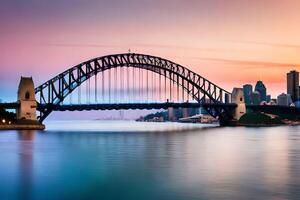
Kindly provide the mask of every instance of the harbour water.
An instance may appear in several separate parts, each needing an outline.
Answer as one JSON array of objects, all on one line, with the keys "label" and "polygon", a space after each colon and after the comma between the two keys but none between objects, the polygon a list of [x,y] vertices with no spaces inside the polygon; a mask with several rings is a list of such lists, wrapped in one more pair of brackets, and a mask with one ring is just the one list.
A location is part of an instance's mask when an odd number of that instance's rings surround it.
[{"label": "harbour water", "polygon": [[166,199],[170,200],[205,199],[300,199],[300,126],[287,126],[264,128],[226,127],[218,127],[193,124],[161,123],[150,123],[123,121],[46,121],[47,130],[43,131],[0,131],[0,199],[137,199]]}]

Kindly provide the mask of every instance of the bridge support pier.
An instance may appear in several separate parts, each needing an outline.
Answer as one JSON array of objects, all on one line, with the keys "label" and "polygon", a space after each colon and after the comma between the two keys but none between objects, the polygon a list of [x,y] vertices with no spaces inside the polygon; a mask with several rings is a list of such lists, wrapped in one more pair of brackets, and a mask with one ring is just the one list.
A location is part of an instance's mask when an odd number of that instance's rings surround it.
[{"label": "bridge support pier", "polygon": [[175,115],[175,111],[173,107],[169,107],[168,110],[168,117],[170,122],[171,120],[171,122],[176,120]]},{"label": "bridge support pier", "polygon": [[36,111],[37,105],[36,99],[35,98],[35,94],[34,85],[33,81],[31,77],[21,77],[21,78],[18,89],[18,100],[19,106],[16,111],[17,116],[17,120],[28,120],[37,121]]},{"label": "bridge support pier", "polygon": [[184,118],[190,117],[189,116],[189,108],[182,108],[183,119]]}]

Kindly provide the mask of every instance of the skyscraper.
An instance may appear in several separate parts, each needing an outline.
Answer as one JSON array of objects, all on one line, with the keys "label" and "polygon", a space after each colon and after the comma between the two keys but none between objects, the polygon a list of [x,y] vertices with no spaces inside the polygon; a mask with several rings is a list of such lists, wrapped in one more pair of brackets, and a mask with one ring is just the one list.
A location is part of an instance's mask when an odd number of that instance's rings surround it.
[{"label": "skyscraper", "polygon": [[259,92],[260,96],[260,103],[261,101],[265,101],[267,100],[266,97],[267,96],[266,93],[267,93],[266,88],[262,81],[257,81],[256,85],[255,86],[255,91]]},{"label": "skyscraper", "polygon": [[253,91],[251,94],[251,104],[255,105],[259,105],[260,103],[260,93],[256,91]]},{"label": "skyscraper", "polygon": [[267,95],[266,100],[268,104],[271,100],[271,95]]},{"label": "skyscraper", "polygon": [[253,88],[251,84],[247,84],[243,85],[244,98],[245,100],[246,105],[252,104],[251,103],[251,95]]},{"label": "skyscraper", "polygon": [[292,99],[294,102],[299,100],[299,72],[298,72],[294,70],[287,73],[287,94],[290,94]]}]

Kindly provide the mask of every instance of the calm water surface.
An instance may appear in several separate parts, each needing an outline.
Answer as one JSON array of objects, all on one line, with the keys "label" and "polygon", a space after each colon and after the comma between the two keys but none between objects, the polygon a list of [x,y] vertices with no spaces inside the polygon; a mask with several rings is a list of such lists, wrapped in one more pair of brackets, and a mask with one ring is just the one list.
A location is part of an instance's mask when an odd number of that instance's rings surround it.
[{"label": "calm water surface", "polygon": [[172,200],[201,199],[300,199],[300,127],[244,128],[245,127],[232,128],[204,127],[200,125],[168,123],[145,123],[112,121],[66,121],[56,122],[47,122],[47,131],[0,131],[0,199],[126,199],[130,200],[139,199],[168,199]]}]

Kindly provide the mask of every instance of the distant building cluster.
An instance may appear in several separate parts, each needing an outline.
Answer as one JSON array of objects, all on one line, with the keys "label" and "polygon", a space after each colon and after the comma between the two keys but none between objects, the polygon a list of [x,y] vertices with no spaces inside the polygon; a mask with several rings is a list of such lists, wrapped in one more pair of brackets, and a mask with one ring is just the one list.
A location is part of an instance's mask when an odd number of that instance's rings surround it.
[{"label": "distant building cluster", "polygon": [[258,80],[254,88],[253,87],[251,84],[247,84],[243,86],[243,88],[245,103],[248,105],[258,105],[262,104],[273,103],[271,100],[271,95],[267,95],[267,89],[262,81]]},{"label": "distant building cluster", "polygon": [[256,84],[254,88],[251,84],[247,84],[243,85],[243,89],[245,102],[246,105],[270,105],[291,106],[295,106],[300,107],[300,95],[299,76],[299,72],[294,70],[287,73],[287,93],[283,93],[277,96],[278,97],[273,99],[270,97],[272,96],[267,94],[267,89],[263,82],[259,80]]}]

